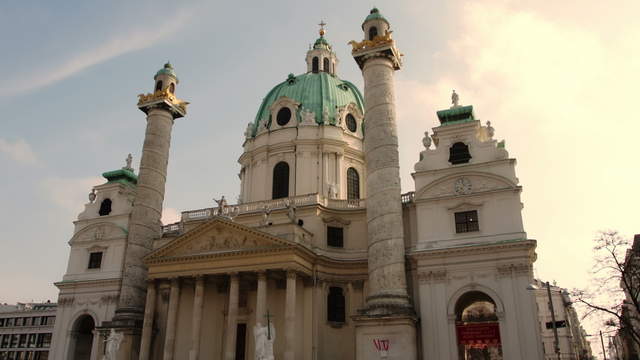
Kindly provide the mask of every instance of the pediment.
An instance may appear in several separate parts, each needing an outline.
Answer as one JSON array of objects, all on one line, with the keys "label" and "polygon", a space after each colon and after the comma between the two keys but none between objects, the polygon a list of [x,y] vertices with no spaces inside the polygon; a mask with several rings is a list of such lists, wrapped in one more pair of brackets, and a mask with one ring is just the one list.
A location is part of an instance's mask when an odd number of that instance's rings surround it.
[{"label": "pediment", "polygon": [[154,251],[145,258],[151,260],[165,258],[184,257],[222,253],[238,253],[248,251],[257,251],[278,248],[284,248],[293,246],[294,244],[286,240],[255,230],[243,225],[220,218],[215,218],[208,222],[201,225],[170,242],[161,248]]},{"label": "pediment", "polygon": [[127,231],[114,223],[106,222],[99,222],[86,226],[73,235],[68,244],[73,244],[82,242],[86,242],[108,240],[126,237],[127,235]]},{"label": "pediment", "polygon": [[[433,181],[416,192],[415,199],[426,199],[443,197],[448,196],[454,196],[467,195],[491,191],[507,189],[514,189],[518,186],[507,179],[501,176],[493,174],[478,172],[472,172],[468,173],[462,173],[450,175]],[[463,186],[457,184],[462,182],[466,185]]]}]

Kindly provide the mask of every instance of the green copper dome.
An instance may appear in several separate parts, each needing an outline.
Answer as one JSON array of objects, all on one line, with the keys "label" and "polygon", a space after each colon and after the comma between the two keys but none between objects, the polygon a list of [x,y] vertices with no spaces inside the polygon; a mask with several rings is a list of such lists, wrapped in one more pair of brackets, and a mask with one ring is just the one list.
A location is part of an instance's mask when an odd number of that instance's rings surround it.
[{"label": "green copper dome", "polygon": [[260,106],[254,122],[252,136],[256,135],[257,129],[265,123],[271,125],[271,115],[270,108],[279,98],[284,97],[292,99],[300,104],[295,115],[296,122],[301,122],[301,111],[308,109],[314,113],[316,123],[320,125],[324,124],[323,113],[326,109],[328,117],[328,125],[335,125],[338,108],[354,103],[363,114],[364,106],[362,95],[355,85],[347,81],[325,72],[314,73],[310,72],[296,76],[291,75],[283,82],[275,86],[266,96]]},{"label": "green copper dome", "polygon": [[370,12],[370,13],[365,19],[362,25],[362,26],[364,30],[364,23],[371,20],[379,19],[389,24],[385,17],[380,13],[378,9],[374,7]]},{"label": "green copper dome", "polygon": [[320,36],[315,42],[313,47],[314,49],[323,48],[329,50],[333,49],[332,48],[330,44],[328,42],[324,37],[325,36]]},{"label": "green copper dome", "polygon": [[170,62],[167,62],[162,69],[159,70],[154,77],[154,81],[159,75],[166,75],[174,77],[177,81],[177,77],[173,67]]}]

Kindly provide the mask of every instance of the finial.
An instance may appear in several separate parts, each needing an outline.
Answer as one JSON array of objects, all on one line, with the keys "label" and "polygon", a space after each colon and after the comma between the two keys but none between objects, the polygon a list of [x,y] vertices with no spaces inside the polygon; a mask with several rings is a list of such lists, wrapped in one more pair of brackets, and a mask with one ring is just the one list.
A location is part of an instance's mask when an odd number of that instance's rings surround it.
[{"label": "finial", "polygon": [[323,37],[325,33],[325,31],[324,27],[326,24],[322,19],[321,22],[318,24],[320,27],[319,33],[321,37]]},{"label": "finial", "polygon": [[459,96],[454,89],[452,92],[451,98],[453,106],[451,107],[457,107],[459,106],[458,101],[459,103]]},{"label": "finial", "polygon": [[164,68],[170,69],[173,69],[172,65],[169,60],[165,63]]}]

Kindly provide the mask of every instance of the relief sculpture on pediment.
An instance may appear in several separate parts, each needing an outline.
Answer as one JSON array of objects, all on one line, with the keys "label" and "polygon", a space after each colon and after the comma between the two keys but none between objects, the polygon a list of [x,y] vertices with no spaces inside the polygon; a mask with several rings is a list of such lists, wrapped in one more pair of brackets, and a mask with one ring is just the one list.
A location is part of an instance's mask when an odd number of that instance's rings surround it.
[{"label": "relief sculpture on pediment", "polygon": [[183,245],[176,248],[173,254],[178,255],[184,255],[205,253],[218,251],[237,250],[241,250],[262,247],[267,247],[277,245],[250,235],[216,229],[216,230],[200,237],[189,240]]}]

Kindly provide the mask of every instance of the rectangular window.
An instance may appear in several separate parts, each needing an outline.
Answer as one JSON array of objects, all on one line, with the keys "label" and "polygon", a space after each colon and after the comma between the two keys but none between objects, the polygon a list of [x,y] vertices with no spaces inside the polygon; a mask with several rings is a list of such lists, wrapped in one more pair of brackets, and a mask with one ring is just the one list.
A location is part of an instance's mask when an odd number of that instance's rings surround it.
[{"label": "rectangular window", "polygon": [[16,318],[15,322],[15,326],[23,326],[24,324],[24,318]]},{"label": "rectangular window", "polygon": [[11,336],[10,347],[13,348],[17,347],[18,343],[18,335],[16,334],[12,334]]},{"label": "rectangular window", "polygon": [[15,326],[14,325],[14,323],[15,319],[13,318],[8,318],[6,322],[6,326],[9,327]]},{"label": "rectangular window", "polygon": [[343,248],[344,244],[343,243],[343,228],[339,227],[328,226],[327,229],[327,245],[331,247],[334,247]]},{"label": "rectangular window", "polygon": [[50,333],[46,333],[45,335],[44,333],[42,347],[48,348],[49,346],[50,348],[52,334]]},{"label": "rectangular window", "polygon": [[28,347],[32,348],[36,346],[36,334],[30,334],[29,337],[28,343]]},{"label": "rectangular window", "polygon": [[101,252],[91,252],[89,260],[88,269],[99,269],[101,266],[102,257],[103,253]]},{"label": "rectangular window", "polygon": [[18,346],[19,348],[23,348],[27,347],[27,334],[20,334],[19,340],[19,344]]},{"label": "rectangular window", "polygon": [[4,336],[3,334],[2,340],[0,344],[1,349],[2,348],[6,348],[9,347],[10,339],[11,335],[9,334],[5,334]]},{"label": "rectangular window", "polygon": [[41,322],[40,319],[42,318],[38,317],[34,317],[32,322],[33,326],[40,326]]},{"label": "rectangular window", "polygon": [[479,231],[478,215],[476,210],[471,211],[459,212],[455,213],[455,217],[456,233],[461,233]]},{"label": "rectangular window", "polygon": [[0,319],[0,327],[4,327],[5,323],[5,319],[3,318],[4,319]]}]

